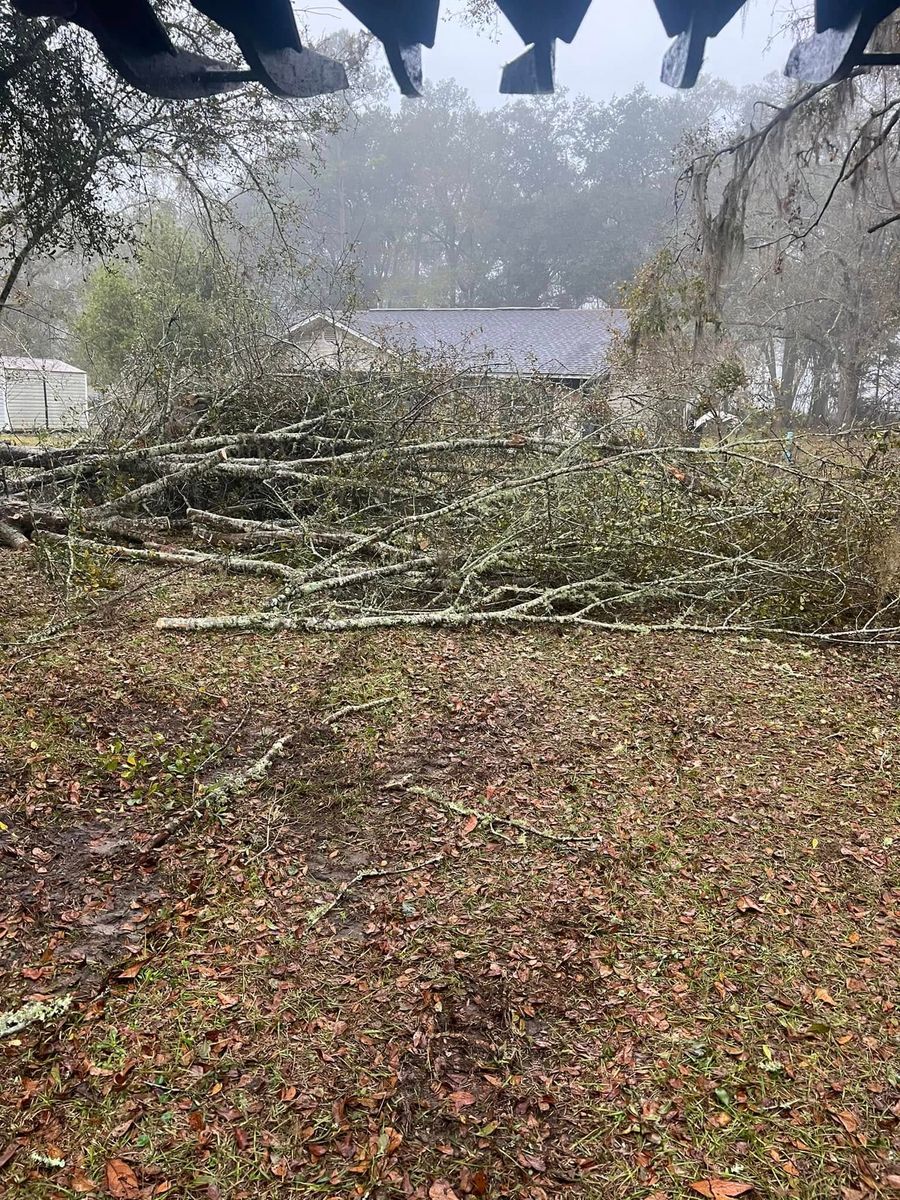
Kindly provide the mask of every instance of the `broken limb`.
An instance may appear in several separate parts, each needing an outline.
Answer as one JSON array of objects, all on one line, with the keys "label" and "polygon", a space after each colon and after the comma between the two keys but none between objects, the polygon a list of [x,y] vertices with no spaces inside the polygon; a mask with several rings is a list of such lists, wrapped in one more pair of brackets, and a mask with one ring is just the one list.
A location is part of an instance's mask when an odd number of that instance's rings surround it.
[{"label": "broken limb", "polygon": [[394,703],[400,698],[396,695],[392,695],[357,704],[347,704],[337,709],[325,717],[323,724],[332,725],[349,715]]},{"label": "broken limb", "polygon": [[219,569],[228,572],[287,579],[293,578],[294,570],[287,565],[264,559],[252,559],[235,556],[219,555],[190,549],[180,550],[169,550],[153,545],[138,547],[126,546],[68,535],[45,532],[40,537],[51,542],[79,546],[85,549],[106,554],[113,558],[133,559],[161,565],[180,565]]},{"label": "broken limb", "polygon": [[158,850],[204,812],[221,808],[250,785],[263,779],[276,759],[282,755],[291,741],[291,735],[287,734],[274,742],[262,756],[244,770],[227,774],[207,790],[201,793],[196,803],[173,819],[149,841],[142,854],[142,859],[152,858]]}]

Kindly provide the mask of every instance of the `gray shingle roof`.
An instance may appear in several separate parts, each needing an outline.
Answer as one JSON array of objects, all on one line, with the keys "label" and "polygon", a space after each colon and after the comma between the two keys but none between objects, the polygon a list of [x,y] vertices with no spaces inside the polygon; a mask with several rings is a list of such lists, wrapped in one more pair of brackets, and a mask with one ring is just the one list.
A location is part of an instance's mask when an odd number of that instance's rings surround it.
[{"label": "gray shingle roof", "polygon": [[513,308],[458,309],[373,309],[357,311],[345,321],[348,328],[369,339],[407,351],[446,356],[457,360],[462,366],[490,370],[499,374],[536,373],[584,379],[605,371],[613,334],[626,331],[626,319],[623,310],[603,309]]}]

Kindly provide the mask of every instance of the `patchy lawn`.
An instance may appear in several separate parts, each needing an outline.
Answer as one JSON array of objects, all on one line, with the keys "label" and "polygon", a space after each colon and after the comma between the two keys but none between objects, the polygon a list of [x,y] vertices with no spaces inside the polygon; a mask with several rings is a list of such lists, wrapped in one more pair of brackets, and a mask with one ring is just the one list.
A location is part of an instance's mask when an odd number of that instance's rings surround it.
[{"label": "patchy lawn", "polygon": [[[132,570],[92,617],[47,642],[22,642],[64,614],[29,557],[3,555],[6,657],[0,706],[0,1010],[71,995],[69,1011],[0,1038],[0,1191],[9,1200],[85,1195],[202,1197],[571,1197],[630,1198],[900,1196],[900,1112],[897,825],[900,766],[900,677],[896,656],[808,650],[789,643],[584,635],[422,632],[339,637],[161,635],[152,626],[158,612],[235,611],[249,604],[255,585],[177,571]],[[225,802],[209,786],[252,763],[284,734],[292,739],[263,780]],[[176,818],[194,806],[198,816],[164,839]],[[341,707],[385,701],[328,721]]]}]

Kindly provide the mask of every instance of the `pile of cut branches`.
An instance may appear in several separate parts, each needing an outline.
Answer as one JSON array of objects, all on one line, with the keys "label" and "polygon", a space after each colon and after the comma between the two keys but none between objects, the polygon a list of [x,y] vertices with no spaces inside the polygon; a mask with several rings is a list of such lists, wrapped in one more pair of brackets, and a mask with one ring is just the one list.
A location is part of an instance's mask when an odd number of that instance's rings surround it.
[{"label": "pile of cut branches", "polygon": [[847,439],[813,434],[789,444],[736,432],[710,446],[651,445],[637,432],[584,423],[573,394],[515,384],[478,395],[459,389],[414,405],[424,386],[389,386],[374,378],[369,384],[308,390],[287,423],[276,423],[125,447],[1,448],[5,491],[0,503],[0,543],[13,550],[37,546],[45,556],[84,554],[243,573],[273,580],[273,592],[263,608],[229,616],[165,617],[158,624],[167,630],[295,629],[330,631],[396,626],[554,623],[604,628],[658,628],[790,634],[848,642],[900,640],[900,445],[891,430]]}]

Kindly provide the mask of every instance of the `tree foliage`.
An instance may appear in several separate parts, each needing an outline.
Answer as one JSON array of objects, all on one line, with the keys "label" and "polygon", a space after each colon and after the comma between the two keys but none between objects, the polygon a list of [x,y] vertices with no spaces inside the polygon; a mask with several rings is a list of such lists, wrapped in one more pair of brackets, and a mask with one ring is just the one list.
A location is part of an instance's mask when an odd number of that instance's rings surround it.
[{"label": "tree foliage", "polygon": [[110,433],[133,435],[138,430],[183,421],[194,424],[198,403],[211,408],[237,386],[245,387],[269,352],[270,309],[262,290],[221,243],[209,240],[203,227],[179,221],[170,209],[156,206],[142,225],[140,238],[129,257],[96,267],[87,281],[80,312],[73,325],[72,352],[105,397],[95,408],[95,419]]},{"label": "tree foliage", "polygon": [[213,366],[220,371],[236,326],[265,325],[266,308],[251,297],[235,264],[226,256],[221,247],[203,239],[199,231],[179,224],[167,209],[155,210],[131,259],[96,268],[88,280],[82,310],[75,327],[81,360],[90,366],[92,378],[101,386],[114,383],[132,366],[165,361],[168,369],[178,371],[198,386]]},{"label": "tree foliage", "polygon": [[758,108],[756,121],[737,138],[709,144],[689,164],[691,215],[682,244],[700,253],[696,265],[720,322],[741,338],[747,355],[755,360],[760,391],[785,420],[804,415],[844,425],[896,415],[900,410],[897,336],[900,331],[900,298],[896,285],[900,255],[894,224],[900,180],[900,100],[893,99],[886,74],[855,79],[842,88],[773,97],[774,103]]},{"label": "tree foliage", "polygon": [[[109,70],[93,39],[75,26],[25,18],[5,4],[0,12],[0,309],[17,301],[16,287],[29,260],[74,249],[84,256],[109,253],[131,235],[128,204],[163,178],[169,190],[175,182],[193,195],[208,220],[236,188],[264,189],[270,174],[285,157],[311,152],[313,138],[336,126],[345,111],[343,98],[290,103],[276,100],[257,86],[206,99],[186,102],[157,100],[136,92]],[[201,43],[207,51],[227,60],[230,54],[227,37],[180,0],[170,0],[167,11],[184,41]]]},{"label": "tree foliage", "polygon": [[675,147],[686,130],[711,118],[736,99],[724,85],[709,85],[685,97],[653,97],[642,88],[606,103],[558,95],[481,111],[461,87],[447,81],[432,88],[422,100],[395,110],[376,104],[323,147],[323,164],[305,228],[295,233],[336,265],[352,255],[358,263],[356,281],[364,300],[388,306],[418,305],[477,306],[558,304],[566,307],[616,299],[618,284],[629,278],[660,240],[673,211]]}]

